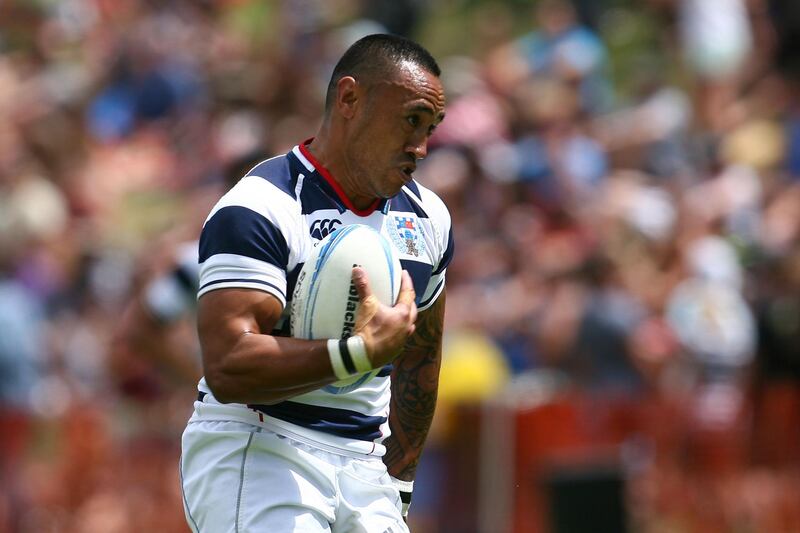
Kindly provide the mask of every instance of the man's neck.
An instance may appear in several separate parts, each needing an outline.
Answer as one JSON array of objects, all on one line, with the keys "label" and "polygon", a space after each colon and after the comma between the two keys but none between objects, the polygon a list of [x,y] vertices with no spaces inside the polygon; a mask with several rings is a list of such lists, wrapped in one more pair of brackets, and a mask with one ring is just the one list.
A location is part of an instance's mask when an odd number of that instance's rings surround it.
[{"label": "man's neck", "polygon": [[347,162],[344,156],[344,152],[339,146],[336,137],[332,136],[329,128],[323,125],[318,133],[306,147],[320,165],[326,169],[355,207],[365,209],[373,204],[376,199],[357,193],[358,189],[352,175],[348,168]]}]

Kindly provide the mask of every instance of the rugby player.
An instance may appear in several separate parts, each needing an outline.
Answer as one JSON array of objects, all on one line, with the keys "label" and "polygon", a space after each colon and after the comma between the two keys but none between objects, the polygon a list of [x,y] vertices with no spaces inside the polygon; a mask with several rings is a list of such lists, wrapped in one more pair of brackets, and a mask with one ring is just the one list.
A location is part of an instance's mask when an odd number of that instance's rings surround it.
[{"label": "rugby player", "polygon": [[[268,531],[408,532],[405,517],[418,463],[436,404],[445,299],[445,270],[454,252],[450,216],[442,200],[412,178],[418,160],[426,156],[429,137],[444,116],[445,99],[438,65],[426,50],[408,39],[387,35],[370,35],[358,41],[346,51],[334,69],[327,92],[325,114],[317,134],[288,153],[260,163],[219,200],[207,219],[200,237],[199,256],[198,326],[204,370],[195,407],[182,439],[181,478],[187,522],[195,532]],[[346,348],[365,350],[374,370],[348,386],[340,386],[342,354],[325,340],[304,340],[289,337],[288,309],[296,278],[313,245],[336,228],[356,223],[369,225],[382,233],[396,248],[404,270],[399,299],[394,307],[383,306],[372,297],[365,271],[355,267],[352,274],[362,302],[353,336],[346,340]]]}]

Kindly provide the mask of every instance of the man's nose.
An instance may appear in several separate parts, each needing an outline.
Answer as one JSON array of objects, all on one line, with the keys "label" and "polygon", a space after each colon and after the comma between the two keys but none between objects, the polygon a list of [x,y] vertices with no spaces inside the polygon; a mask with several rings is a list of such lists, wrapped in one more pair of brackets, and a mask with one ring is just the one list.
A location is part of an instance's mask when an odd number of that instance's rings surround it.
[{"label": "man's nose", "polygon": [[422,159],[427,156],[427,143],[428,141],[426,135],[421,138],[415,139],[411,139],[408,144],[406,148],[406,152],[413,155],[417,160]]}]

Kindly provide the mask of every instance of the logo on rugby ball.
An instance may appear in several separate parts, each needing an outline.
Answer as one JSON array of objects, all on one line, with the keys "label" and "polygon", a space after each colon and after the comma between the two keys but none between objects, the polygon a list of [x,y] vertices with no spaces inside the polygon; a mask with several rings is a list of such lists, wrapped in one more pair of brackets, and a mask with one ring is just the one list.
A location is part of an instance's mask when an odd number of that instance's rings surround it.
[{"label": "logo on rugby ball", "polygon": [[386,229],[392,241],[397,248],[407,254],[418,257],[424,253],[425,249],[425,243],[419,223],[418,219],[414,217],[402,216],[394,216],[386,218]]}]

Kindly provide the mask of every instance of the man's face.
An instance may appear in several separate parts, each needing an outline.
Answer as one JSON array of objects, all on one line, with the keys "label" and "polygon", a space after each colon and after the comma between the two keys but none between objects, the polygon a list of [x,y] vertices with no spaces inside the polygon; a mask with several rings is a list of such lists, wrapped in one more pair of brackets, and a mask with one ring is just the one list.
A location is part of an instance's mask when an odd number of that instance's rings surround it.
[{"label": "man's face", "polygon": [[416,162],[427,154],[427,142],[434,129],[444,117],[445,96],[441,83],[437,77],[412,63],[404,63],[393,79],[377,82],[370,89],[366,100],[354,118],[350,132],[350,138],[346,144],[348,173],[358,181],[360,192],[375,198],[389,198],[397,194],[403,185],[412,180],[412,173],[416,168]]}]

